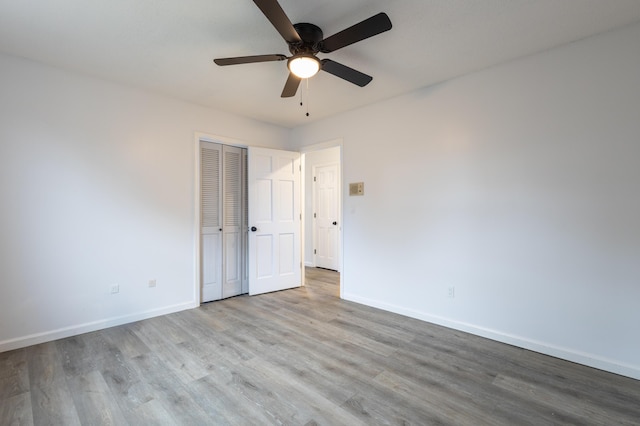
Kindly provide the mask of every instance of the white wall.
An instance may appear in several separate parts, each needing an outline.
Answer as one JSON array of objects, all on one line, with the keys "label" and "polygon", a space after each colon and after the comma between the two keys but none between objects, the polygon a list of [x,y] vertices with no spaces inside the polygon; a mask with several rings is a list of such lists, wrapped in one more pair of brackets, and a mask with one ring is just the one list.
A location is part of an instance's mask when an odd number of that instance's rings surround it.
[{"label": "white wall", "polygon": [[340,147],[332,147],[305,153],[304,163],[305,165],[305,242],[304,261],[306,266],[315,266],[313,250],[314,250],[314,241],[313,237],[314,233],[313,204],[313,167],[335,163],[340,164]]},{"label": "white wall", "polygon": [[[350,182],[365,181],[365,196],[344,198],[344,250],[343,282],[345,298],[409,315],[640,379],[640,169],[640,26],[636,25],[469,75],[295,130],[291,137],[302,145],[343,137],[344,192]],[[455,287],[455,298],[448,298],[448,287]]]},{"label": "white wall", "polygon": [[[288,130],[49,67],[3,54],[0,58],[0,307],[0,351],[195,306],[197,301],[195,291],[195,132],[203,132],[230,137],[253,145],[284,148],[289,136]],[[110,295],[111,284],[119,284],[120,294]],[[157,288],[150,289],[147,285],[149,279],[157,279]]]}]

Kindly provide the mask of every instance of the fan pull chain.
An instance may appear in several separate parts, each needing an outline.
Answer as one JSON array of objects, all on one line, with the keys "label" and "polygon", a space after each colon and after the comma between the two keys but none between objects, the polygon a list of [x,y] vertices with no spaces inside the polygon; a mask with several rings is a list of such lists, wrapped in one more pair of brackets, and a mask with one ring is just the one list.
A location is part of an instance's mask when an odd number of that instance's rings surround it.
[{"label": "fan pull chain", "polygon": [[[308,117],[310,116],[309,109],[309,78],[305,78],[307,79],[304,79],[306,83],[300,90],[300,105],[301,107],[305,105],[306,103],[306,116]],[[305,91],[306,88],[306,93]],[[306,97],[306,102],[305,100]]]},{"label": "fan pull chain", "polygon": [[310,97],[309,84],[309,78],[307,78],[306,81],[306,90],[307,94],[306,107],[306,116],[309,117],[309,106],[310,100],[309,102]]},{"label": "fan pull chain", "polygon": [[303,104],[303,90],[300,90],[300,105],[302,108]]}]

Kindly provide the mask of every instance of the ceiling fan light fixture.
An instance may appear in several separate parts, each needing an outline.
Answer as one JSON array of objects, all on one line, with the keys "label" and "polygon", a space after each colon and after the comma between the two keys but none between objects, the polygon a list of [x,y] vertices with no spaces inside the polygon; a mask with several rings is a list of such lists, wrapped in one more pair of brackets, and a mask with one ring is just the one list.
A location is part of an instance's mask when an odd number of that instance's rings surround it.
[{"label": "ceiling fan light fixture", "polygon": [[291,72],[298,77],[303,79],[312,77],[319,72],[320,68],[320,61],[316,57],[312,55],[305,54],[295,56],[289,59],[288,63],[288,67]]}]

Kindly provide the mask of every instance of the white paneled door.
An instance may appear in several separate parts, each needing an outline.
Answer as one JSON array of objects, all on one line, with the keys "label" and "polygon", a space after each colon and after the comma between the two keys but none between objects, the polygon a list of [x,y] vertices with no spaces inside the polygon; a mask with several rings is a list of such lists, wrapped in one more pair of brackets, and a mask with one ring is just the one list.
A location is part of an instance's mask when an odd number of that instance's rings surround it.
[{"label": "white paneled door", "polygon": [[300,163],[300,154],[295,152],[249,147],[248,152],[248,192],[249,216],[248,220],[249,232],[249,294],[253,295],[301,286],[302,268],[301,258]]},{"label": "white paneled door", "polygon": [[332,165],[317,166],[313,168],[314,180],[314,202],[315,262],[315,266],[334,270],[338,270],[338,234],[338,216],[339,212],[338,205],[338,164],[330,164]]}]

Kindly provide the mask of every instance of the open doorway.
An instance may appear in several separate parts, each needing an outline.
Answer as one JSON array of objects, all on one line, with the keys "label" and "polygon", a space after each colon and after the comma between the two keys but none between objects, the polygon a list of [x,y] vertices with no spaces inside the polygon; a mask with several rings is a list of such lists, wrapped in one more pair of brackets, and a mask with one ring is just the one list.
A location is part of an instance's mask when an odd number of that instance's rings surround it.
[{"label": "open doorway", "polygon": [[[335,272],[338,277],[342,267],[342,172],[341,154],[342,144],[341,139],[332,142],[306,147],[302,150],[304,167],[304,264],[306,269],[313,268],[321,268]],[[340,295],[342,295],[342,286],[340,282]]]}]

